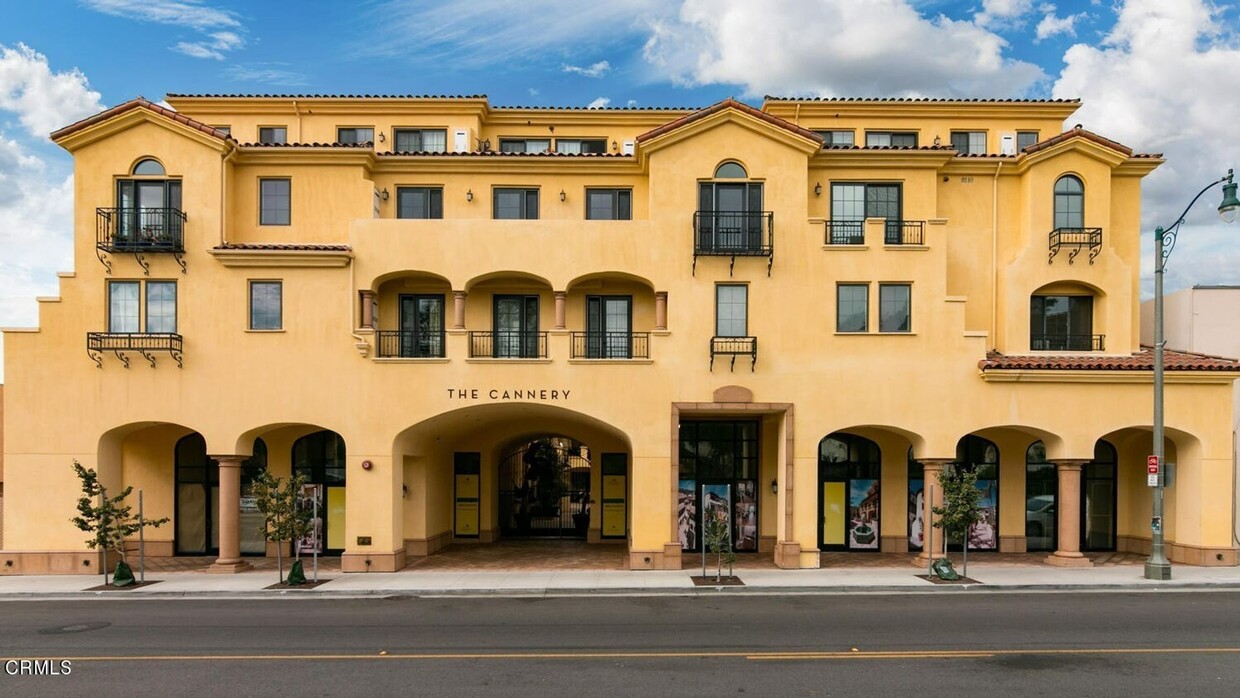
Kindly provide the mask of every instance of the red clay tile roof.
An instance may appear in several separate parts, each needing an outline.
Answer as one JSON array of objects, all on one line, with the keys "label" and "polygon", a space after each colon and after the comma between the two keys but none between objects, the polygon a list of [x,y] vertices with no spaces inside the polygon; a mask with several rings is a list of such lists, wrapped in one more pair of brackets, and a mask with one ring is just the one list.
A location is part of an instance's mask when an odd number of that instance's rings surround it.
[{"label": "red clay tile roof", "polygon": [[227,133],[204,123],[188,117],[175,111],[152,102],[142,97],[138,97],[134,99],[69,125],[50,134],[50,138],[54,141],[111,118],[137,108],[143,108],[210,135],[223,140],[233,140]]},{"label": "red clay tile roof", "polygon": [[252,147],[275,148],[331,148],[354,149],[369,149],[373,148],[373,143],[368,141],[357,143],[338,143],[334,142],[324,143],[315,142],[307,143],[272,143],[254,142],[239,144],[243,147],[252,148]]},{"label": "red clay tile roof", "polygon": [[402,100],[417,99],[439,100],[444,99],[487,99],[486,94],[464,95],[417,95],[409,94],[405,95],[393,94],[320,94],[240,93],[167,93],[166,97],[171,98],[252,99],[398,99]]},{"label": "red clay tile roof", "polygon": [[[1009,356],[994,352],[989,352],[986,359],[979,361],[978,366],[981,371],[1004,370],[1038,370],[1093,371],[1102,370],[1125,371],[1153,371],[1153,353],[1151,348],[1144,348],[1141,352],[1124,356],[1060,355],[1031,355]],[[1164,371],[1193,371],[1240,372],[1240,360],[1193,353],[1164,350]]]},{"label": "red clay tile roof", "polygon": [[728,98],[709,107],[697,111],[679,118],[636,137],[637,142],[643,142],[677,129],[716,113],[730,108],[740,111],[778,127],[821,144],[823,140],[822,136],[814,132],[735,100]]},{"label": "red clay tile roof", "polygon": [[1016,99],[944,98],[862,97],[785,97],[766,95],[763,100],[770,101],[807,102],[843,102],[856,103],[879,102],[914,103],[940,103],[957,104],[970,103],[993,104],[1020,104],[1024,103],[1033,104],[1079,104],[1080,100],[1075,98],[1067,99]]},{"label": "red clay tile roof", "polygon": [[302,244],[280,243],[226,243],[213,248],[217,250],[243,250],[247,251],[260,250],[299,251],[320,251],[347,252],[351,251],[351,246],[342,244]]},{"label": "red clay tile roof", "polygon": [[563,158],[632,158],[633,156],[620,153],[568,153],[546,152],[529,153],[513,152],[504,152],[493,150],[487,151],[473,151],[457,152],[453,151],[437,152],[427,152],[421,151],[415,152],[391,151],[379,152],[377,156],[384,157],[422,156],[442,157],[446,156],[457,157],[491,157],[514,158],[546,157]]},{"label": "red clay tile roof", "polygon": [[1130,157],[1134,156],[1132,149],[1119,143],[1082,128],[1078,124],[1073,129],[1026,147],[1020,152],[1031,153],[1042,150],[1075,137],[1080,137],[1094,142]]}]

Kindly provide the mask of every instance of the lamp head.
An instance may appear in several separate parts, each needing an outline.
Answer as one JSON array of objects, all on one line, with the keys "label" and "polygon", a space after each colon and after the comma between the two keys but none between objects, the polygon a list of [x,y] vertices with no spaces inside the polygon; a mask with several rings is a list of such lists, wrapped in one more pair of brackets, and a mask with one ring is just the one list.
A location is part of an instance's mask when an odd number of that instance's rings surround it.
[{"label": "lamp head", "polygon": [[1231,223],[1236,220],[1238,214],[1240,214],[1240,199],[1237,198],[1237,190],[1238,186],[1233,180],[1233,171],[1229,169],[1227,177],[1225,179],[1226,183],[1223,188],[1224,195],[1223,200],[1218,209],[1220,216],[1224,222]]}]

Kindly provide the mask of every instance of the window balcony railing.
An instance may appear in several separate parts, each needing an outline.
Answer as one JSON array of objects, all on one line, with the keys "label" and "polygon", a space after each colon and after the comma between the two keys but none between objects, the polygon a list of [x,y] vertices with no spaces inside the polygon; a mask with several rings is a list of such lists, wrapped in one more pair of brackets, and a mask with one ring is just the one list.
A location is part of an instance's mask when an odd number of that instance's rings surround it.
[{"label": "window balcony railing", "polygon": [[184,272],[185,264],[181,256],[184,252],[184,228],[187,214],[177,208],[97,208],[97,219],[96,244],[97,254],[110,274],[110,265],[102,253],[133,253],[149,276],[149,266],[141,256],[148,253],[162,253],[173,254]]},{"label": "window balcony railing", "polygon": [[1093,264],[1102,247],[1102,228],[1075,228],[1061,227],[1049,232],[1049,251],[1048,264],[1053,263],[1053,259],[1062,247],[1070,248],[1068,256],[1069,264],[1072,264],[1075,258],[1083,248],[1089,248],[1089,263]]},{"label": "window balcony railing", "polygon": [[[884,245],[924,245],[924,221],[908,220],[889,220],[884,221]],[[825,245],[865,245],[865,220],[828,220],[825,224],[826,231]]]},{"label": "window balcony railing", "polygon": [[177,362],[178,366],[183,366],[182,357],[183,340],[181,335],[174,333],[136,333],[90,332],[87,336],[87,348],[88,354],[98,367],[102,369],[102,357],[104,352],[113,352],[123,363],[125,368],[129,368],[129,359],[124,352],[137,352],[150,363],[152,367],[156,367],[155,352],[166,352]]},{"label": "window balcony railing", "polygon": [[443,358],[445,354],[445,334],[442,330],[434,331],[378,330],[377,335],[376,353],[378,358]]},{"label": "window balcony railing", "polygon": [[643,332],[573,332],[571,336],[571,358],[600,359],[649,359],[649,333]]},{"label": "window balcony railing", "polygon": [[1045,334],[1043,335],[1031,335],[1030,346],[1031,351],[1104,351],[1105,345],[1104,341],[1105,335],[1097,334]]},{"label": "window balcony railing", "polygon": [[537,358],[547,358],[547,332],[508,330],[495,330],[491,331],[472,331],[468,332],[470,358],[509,358],[514,359]]},{"label": "window balcony railing", "polygon": [[698,256],[731,256],[730,274],[737,256],[764,256],[768,258],[768,276],[773,262],[773,213],[768,211],[755,212],[713,211],[694,212],[694,269]]},{"label": "window balcony railing", "polygon": [[756,365],[757,349],[757,338],[752,336],[734,337],[726,337],[716,336],[711,338],[710,347],[711,358],[710,363],[710,370],[713,370],[713,363],[716,356],[731,357],[730,369],[734,370],[735,363],[737,356],[746,356],[751,359],[751,372]]},{"label": "window balcony railing", "polygon": [[864,220],[827,220],[826,227],[825,245],[864,245]]}]

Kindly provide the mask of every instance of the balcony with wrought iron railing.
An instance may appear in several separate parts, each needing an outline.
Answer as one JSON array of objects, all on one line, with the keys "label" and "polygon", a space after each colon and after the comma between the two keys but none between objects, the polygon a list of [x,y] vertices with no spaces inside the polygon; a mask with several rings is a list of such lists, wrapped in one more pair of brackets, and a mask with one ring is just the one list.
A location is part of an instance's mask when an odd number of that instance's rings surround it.
[{"label": "balcony with wrought iron railing", "polygon": [[185,253],[184,234],[186,214],[178,208],[97,208],[96,229],[96,250],[100,260],[110,272],[110,265],[103,253],[133,253],[149,275],[149,266],[142,256],[148,254],[172,254],[184,272],[185,264],[181,256]]},{"label": "balcony with wrought iron railing", "polygon": [[88,332],[87,337],[87,353],[98,367],[102,369],[102,360],[104,352],[111,352],[124,364],[125,368],[129,368],[129,359],[126,352],[136,352],[148,361],[152,367],[156,366],[155,353],[168,353],[179,366],[183,366],[182,354],[183,340],[181,335],[174,333],[132,333],[110,332]]},{"label": "balcony with wrought iron railing", "polygon": [[547,340],[548,333],[544,331],[493,330],[489,331],[468,331],[469,358],[532,359],[548,359]]},{"label": "balcony with wrought iron railing", "polygon": [[1069,264],[1073,263],[1076,256],[1084,249],[1089,249],[1089,263],[1093,264],[1096,257],[1100,254],[1102,246],[1102,228],[1084,228],[1062,227],[1049,232],[1049,249],[1048,264],[1052,263],[1061,248],[1069,248],[1068,259]]},{"label": "balcony with wrought iron railing", "polygon": [[[925,245],[924,231],[925,221],[915,220],[901,220],[885,219],[883,223],[883,245]],[[826,220],[825,225],[825,245],[865,245],[866,220]]]},{"label": "balcony with wrought iron railing", "polygon": [[742,212],[706,210],[695,212],[693,220],[694,234],[694,269],[699,256],[722,256],[731,258],[731,269],[735,264],[735,257],[768,257],[768,275],[773,259],[773,213],[769,211]]},{"label": "balcony with wrought iron railing", "polygon": [[737,357],[748,357],[751,362],[751,371],[755,369],[757,354],[757,338],[753,336],[713,336],[710,342],[710,370],[713,370],[713,363],[717,356],[730,358],[730,369],[734,370]]},{"label": "balcony with wrought iron railing", "polygon": [[391,330],[377,330],[376,335],[376,357],[381,358],[445,358],[445,333],[443,329],[427,331]]},{"label": "balcony with wrought iron railing", "polygon": [[571,358],[578,359],[649,359],[649,332],[571,332]]},{"label": "balcony with wrought iron railing", "polygon": [[1035,351],[1074,351],[1089,352],[1105,350],[1105,335],[1099,334],[1044,334],[1030,336],[1030,350]]}]

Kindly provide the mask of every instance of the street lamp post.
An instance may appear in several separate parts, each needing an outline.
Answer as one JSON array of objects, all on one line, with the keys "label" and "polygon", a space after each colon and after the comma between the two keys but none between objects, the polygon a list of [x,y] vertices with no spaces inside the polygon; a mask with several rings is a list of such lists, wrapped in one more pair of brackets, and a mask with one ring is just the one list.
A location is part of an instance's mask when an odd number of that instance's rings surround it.
[{"label": "street lamp post", "polygon": [[1166,580],[1171,579],[1171,566],[1165,554],[1162,520],[1165,470],[1164,425],[1163,399],[1164,395],[1164,331],[1163,308],[1163,280],[1166,261],[1174,247],[1177,234],[1189,210],[1206,191],[1223,182],[1224,198],[1217,211],[1226,223],[1232,223],[1240,210],[1240,202],[1237,198],[1237,184],[1233,182],[1233,172],[1230,168],[1226,176],[1209,184],[1198,193],[1172,225],[1166,228],[1158,227],[1155,231],[1154,367],[1153,448],[1160,469],[1153,494],[1152,549],[1144,569],[1145,579]]}]

